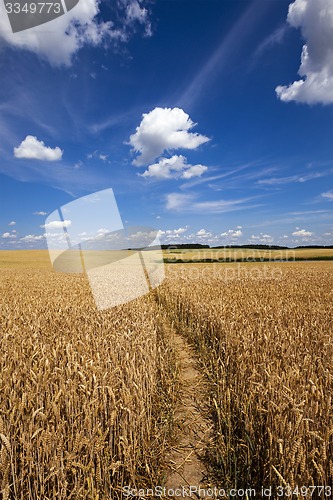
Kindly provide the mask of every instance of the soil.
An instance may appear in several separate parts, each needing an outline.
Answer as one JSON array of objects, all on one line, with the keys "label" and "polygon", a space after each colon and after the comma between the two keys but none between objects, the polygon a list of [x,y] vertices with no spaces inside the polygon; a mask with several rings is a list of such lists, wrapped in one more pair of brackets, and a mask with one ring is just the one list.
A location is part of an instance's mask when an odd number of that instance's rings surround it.
[{"label": "soil", "polygon": [[207,471],[203,461],[203,457],[211,438],[212,430],[212,425],[203,415],[205,404],[205,386],[204,379],[197,366],[194,351],[181,334],[173,332],[174,345],[179,367],[180,396],[174,419],[176,438],[176,442],[167,458],[167,468],[165,485],[166,489],[183,488],[184,493],[183,497],[202,498],[199,494],[192,491],[191,495],[186,490],[191,486],[207,490],[210,486]]}]

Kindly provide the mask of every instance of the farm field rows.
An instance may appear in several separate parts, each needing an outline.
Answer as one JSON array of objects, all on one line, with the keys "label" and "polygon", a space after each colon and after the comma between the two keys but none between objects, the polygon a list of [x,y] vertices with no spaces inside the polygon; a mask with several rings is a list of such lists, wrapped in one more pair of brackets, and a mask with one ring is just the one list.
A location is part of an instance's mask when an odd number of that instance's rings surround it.
[{"label": "farm field rows", "polygon": [[167,266],[167,279],[156,291],[125,305],[101,312],[97,312],[85,275],[53,273],[46,252],[0,252],[0,321],[2,357],[0,363],[0,490],[4,499],[93,499],[122,498],[122,486],[147,487],[162,483],[165,479],[165,457],[174,437],[173,419],[180,381],[169,325],[173,325],[194,348],[199,368],[206,377],[208,387],[206,407],[214,429],[213,441],[207,444],[206,461],[214,483],[226,487],[329,484],[333,481],[333,336],[333,262],[252,264],[188,265]]}]

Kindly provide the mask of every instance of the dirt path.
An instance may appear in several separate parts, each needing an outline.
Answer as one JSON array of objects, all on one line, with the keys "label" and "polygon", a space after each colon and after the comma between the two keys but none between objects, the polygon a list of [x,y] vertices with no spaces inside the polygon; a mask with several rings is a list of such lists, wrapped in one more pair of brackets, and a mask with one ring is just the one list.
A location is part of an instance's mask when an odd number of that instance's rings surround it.
[{"label": "dirt path", "polygon": [[[179,366],[180,390],[180,400],[175,415],[175,423],[176,443],[167,458],[168,462],[167,478],[164,487],[171,489],[193,486],[204,489],[209,487],[206,468],[202,460],[204,452],[209,442],[213,426],[203,417],[202,411],[204,404],[205,387],[203,378],[196,366],[194,351],[180,334],[173,333],[175,349]],[[192,498],[201,497],[192,493]],[[184,497],[189,496],[185,493]]]}]

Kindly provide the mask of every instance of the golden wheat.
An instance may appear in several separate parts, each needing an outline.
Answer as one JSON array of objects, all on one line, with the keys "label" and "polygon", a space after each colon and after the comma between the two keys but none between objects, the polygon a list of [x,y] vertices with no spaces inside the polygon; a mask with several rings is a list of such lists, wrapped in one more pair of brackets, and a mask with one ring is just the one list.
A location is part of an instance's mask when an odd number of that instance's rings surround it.
[{"label": "golden wheat", "polygon": [[333,265],[329,263],[276,263],[269,266],[276,273],[263,275],[263,265],[243,264],[240,273],[227,273],[225,265],[207,267],[203,265],[174,266],[169,268],[169,278],[159,289],[158,297],[174,321],[195,346],[202,367],[211,385],[211,409],[215,423],[215,446],[207,452],[221,483],[236,487],[287,484],[292,486],[313,484],[328,485],[333,482],[332,470],[333,440],[331,432],[333,421],[332,393],[333,389]]},{"label": "golden wheat", "polygon": [[170,324],[175,325],[194,346],[211,391],[207,396],[215,426],[215,438],[206,455],[219,484],[227,487],[329,484],[333,481],[333,417],[332,404],[333,376],[333,342],[331,328],[333,321],[333,264],[326,263],[245,264],[241,266],[211,265],[170,266],[167,280],[157,291],[130,303],[104,312],[97,312],[86,278],[80,275],[54,274],[50,268],[44,254],[38,252],[36,266],[25,265],[21,256],[7,253],[0,270],[0,338],[2,356],[0,362],[0,494],[3,499],[28,500],[122,498],[122,486],[130,484],[134,487],[155,486],[163,473],[161,465],[172,430],[172,417],[176,395],[175,356],[170,335]]},{"label": "golden wheat", "polygon": [[170,427],[166,416],[171,409],[172,361],[173,351],[160,326],[163,313],[151,297],[139,299],[129,304],[104,312],[97,312],[86,278],[82,275],[55,274],[50,269],[25,269],[3,268],[0,273],[0,328],[1,332],[0,389],[0,497],[24,500],[121,498],[122,485],[130,484],[134,487],[155,483]]}]

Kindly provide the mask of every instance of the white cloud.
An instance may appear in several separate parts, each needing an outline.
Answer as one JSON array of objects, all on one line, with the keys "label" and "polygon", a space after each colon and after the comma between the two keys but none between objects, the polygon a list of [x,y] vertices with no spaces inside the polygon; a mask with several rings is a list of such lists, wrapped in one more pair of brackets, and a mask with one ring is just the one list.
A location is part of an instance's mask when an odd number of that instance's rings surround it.
[{"label": "white cloud", "polygon": [[149,113],[143,114],[142,120],[135,133],[130,136],[129,144],[132,146],[134,152],[141,154],[132,163],[139,166],[148,164],[163,154],[164,151],[170,151],[181,148],[192,150],[209,141],[208,137],[195,133],[188,132],[196,125],[190,118],[189,115],[179,108],[161,108],[157,107]]},{"label": "white cloud", "polygon": [[181,178],[186,179],[190,179],[196,177],[201,177],[201,175],[209,168],[200,164],[198,164],[196,165],[190,165],[189,168],[186,169],[181,177]]},{"label": "white cloud", "polygon": [[284,25],[279,27],[262,41],[257,48],[253,56],[253,60],[257,60],[263,53],[272,47],[277,44],[281,44],[284,38],[287,31],[287,27],[288,26]]},{"label": "white cloud", "polygon": [[169,230],[160,230],[157,232],[157,236],[163,236],[167,238],[173,237],[175,236],[177,237],[182,234],[188,231],[188,226],[184,227],[181,227],[177,229]]},{"label": "white cloud", "polygon": [[183,228],[181,227],[177,229],[173,230],[173,234],[181,234],[187,231],[188,230],[188,226],[187,226]]},{"label": "white cloud", "polygon": [[310,104],[319,103],[328,104],[333,103],[333,4],[332,0],[297,0],[289,6],[289,10],[287,20],[291,26],[301,29],[302,35],[306,42],[303,47],[301,59],[301,64],[298,73],[303,78],[289,85],[281,86],[276,87],[276,92],[279,98],[283,101],[295,101]]},{"label": "white cloud", "polygon": [[199,202],[193,203],[191,207],[192,211],[197,211],[203,213],[220,213],[238,210],[242,209],[253,208],[258,205],[243,205],[252,198],[242,198],[244,199],[226,200],[222,200]]},{"label": "white cloud", "polygon": [[53,221],[46,224],[40,227],[43,227],[48,230],[51,229],[60,229],[69,227],[73,223],[69,220],[66,220],[62,221]]},{"label": "white cloud", "polygon": [[321,197],[325,199],[325,200],[332,201],[333,201],[333,192],[325,192],[321,194]]},{"label": "white cloud", "polygon": [[2,238],[7,239],[12,237],[16,237],[12,235],[8,232],[6,232],[2,234]]},{"label": "white cloud", "polygon": [[250,205],[245,203],[253,199],[254,198],[244,198],[229,200],[198,201],[195,201],[196,196],[192,194],[174,193],[170,193],[166,195],[166,208],[169,210],[182,210],[188,212],[197,212],[201,214],[217,213],[221,213],[240,210],[244,210],[254,208],[261,205]]},{"label": "white cloud", "polygon": [[10,226],[15,226],[16,225],[16,221],[12,221],[7,225]]},{"label": "white cloud", "polygon": [[212,235],[212,233],[207,231],[203,228],[198,231],[197,230],[196,236],[197,236],[201,238],[210,238]]},{"label": "white cloud", "polygon": [[295,228],[297,229],[296,231],[292,233],[293,236],[300,237],[309,237],[313,235],[315,233],[308,231],[307,231],[304,229]]},{"label": "white cloud", "polygon": [[314,172],[305,175],[301,175],[297,174],[292,176],[282,177],[275,177],[264,179],[259,180],[256,184],[265,185],[275,185],[291,183],[295,182],[296,183],[302,183],[318,178],[322,177],[328,173],[320,172]]},{"label": "white cloud", "polygon": [[146,22],[147,14],[148,14],[147,9],[143,8],[140,7],[139,3],[135,0],[133,0],[128,4],[126,12],[127,12],[127,16],[128,20],[133,21],[138,21],[142,23]]},{"label": "white cloud", "polygon": [[29,234],[22,238],[21,237],[21,241],[31,242],[43,240],[45,237],[45,235],[35,235]]},{"label": "white cloud", "polygon": [[260,233],[260,235],[251,235],[251,236],[250,240],[258,243],[267,244],[271,243],[275,240],[274,239],[271,235],[267,234]]},{"label": "white cloud", "polygon": [[45,216],[47,215],[47,212],[41,211],[37,211],[33,213],[34,215]]},{"label": "white cloud", "polygon": [[148,168],[141,176],[159,179],[189,179],[195,177],[199,177],[209,168],[200,164],[194,165],[187,164],[187,159],[183,156],[179,156],[175,155],[170,158],[161,158],[158,163],[152,164]]},{"label": "white cloud", "polygon": [[221,233],[221,236],[226,237],[230,237],[228,238],[235,239],[240,238],[243,234],[239,225],[238,228],[235,230],[229,229],[228,231]]},{"label": "white cloud", "polygon": [[119,19],[119,28],[111,21],[106,22],[98,21],[97,16],[99,12],[99,0],[81,0],[74,8],[64,15],[47,23],[47,29],[45,24],[13,34],[2,1],[0,5],[0,35],[8,44],[17,48],[25,49],[33,52],[45,59],[55,66],[70,65],[75,54],[85,45],[97,46],[108,41],[125,42],[129,39],[131,32],[136,31],[132,22],[136,19],[145,26],[145,31],[148,35],[151,31],[147,11],[135,0],[124,0],[118,3],[119,9],[117,15]]},{"label": "white cloud", "polygon": [[56,161],[62,159],[63,151],[58,147],[53,148],[45,146],[44,142],[39,140],[34,136],[28,135],[22,142],[19,146],[14,148],[14,154],[16,158],[25,159],[32,159],[48,161]]},{"label": "white cloud", "polygon": [[57,65],[69,65],[74,54],[83,46],[87,44],[94,45],[98,45],[111,28],[111,23],[98,23],[95,18],[99,10],[97,0],[83,0],[73,9],[68,13],[47,23],[47,34],[45,25],[43,25],[14,34],[11,33],[11,29],[5,12],[1,12],[0,23],[0,29],[1,35],[7,43],[18,48],[26,49],[36,53],[46,59],[52,64]]},{"label": "white cloud", "polygon": [[145,8],[140,6],[139,2],[136,0],[131,0],[127,6],[126,11],[126,19],[128,24],[138,22],[143,25],[145,25],[145,36],[151,36],[152,34],[151,25],[148,18],[148,10]]},{"label": "white cloud", "polygon": [[169,210],[176,210],[185,206],[189,204],[193,199],[193,195],[189,194],[175,193],[170,193],[166,195],[166,208]]}]

